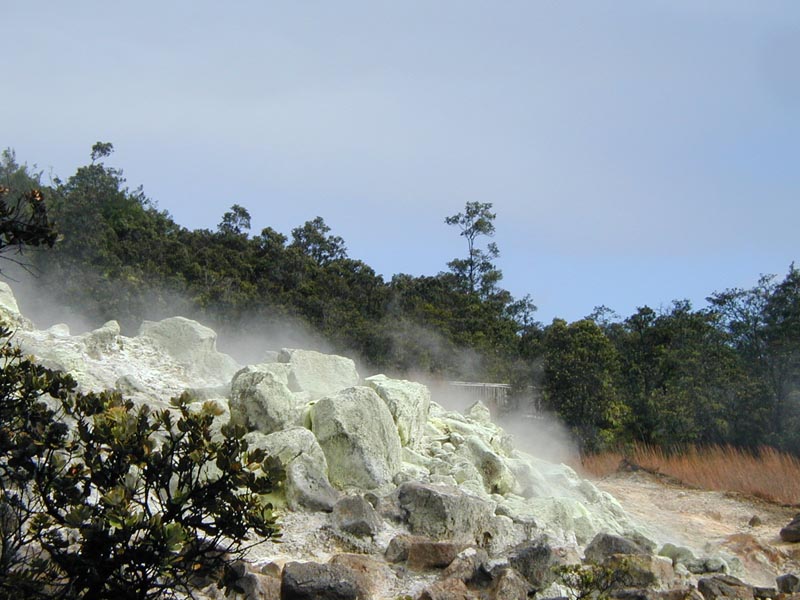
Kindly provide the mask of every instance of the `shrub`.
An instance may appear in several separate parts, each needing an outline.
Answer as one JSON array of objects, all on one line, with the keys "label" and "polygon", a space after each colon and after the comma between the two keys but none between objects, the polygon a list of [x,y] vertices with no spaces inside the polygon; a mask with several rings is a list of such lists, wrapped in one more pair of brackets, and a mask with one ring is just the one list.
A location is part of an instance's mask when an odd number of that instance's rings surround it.
[{"label": "shrub", "polygon": [[231,587],[235,577],[232,566],[253,543],[281,536],[270,506],[261,497],[280,484],[280,474],[261,450],[249,451],[240,430],[224,426],[221,435],[212,435],[211,424],[218,413],[213,403],[204,403],[199,411],[191,408],[188,394],[173,400],[171,410],[152,411],[146,406],[137,407],[114,392],[79,394],[71,376],[42,367],[7,342],[11,332],[0,326],[0,553],[0,597],[35,598],[149,599],[176,596],[202,582],[214,581],[221,587]]}]

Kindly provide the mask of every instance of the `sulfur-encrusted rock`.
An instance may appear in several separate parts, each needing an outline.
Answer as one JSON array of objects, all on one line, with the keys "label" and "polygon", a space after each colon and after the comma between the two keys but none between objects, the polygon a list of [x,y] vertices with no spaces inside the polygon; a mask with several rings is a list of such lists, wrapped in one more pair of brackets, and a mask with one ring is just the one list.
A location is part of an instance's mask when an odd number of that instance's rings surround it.
[{"label": "sulfur-encrusted rock", "polygon": [[325,454],[328,464],[328,475],[331,483],[340,488],[358,488],[362,490],[370,490],[391,484],[393,478],[401,469],[401,448],[398,433],[386,404],[372,389],[358,386],[346,389],[318,401],[311,409],[310,416],[312,430]]},{"label": "sulfur-encrusted rock", "polygon": [[173,317],[156,322],[144,321],[138,335],[152,341],[187,370],[202,377],[220,380],[230,380],[239,368],[236,362],[228,355],[218,352],[216,348],[216,333],[211,329],[195,321],[182,317]]},{"label": "sulfur-encrusted rock", "polygon": [[235,423],[243,425],[249,430],[256,430],[266,434],[279,431],[294,424],[299,420],[300,408],[294,395],[277,374],[263,370],[244,370],[237,373],[232,381],[230,406],[232,419]]},{"label": "sulfur-encrusted rock", "polygon": [[398,487],[397,496],[400,507],[406,512],[410,530],[414,533],[428,536],[434,539],[444,539],[481,544],[486,531],[493,514],[493,505],[485,499],[466,493],[455,487],[426,484],[415,482],[407,482]]},{"label": "sulfur-encrusted rock", "polygon": [[301,427],[294,427],[286,430],[272,433],[268,435],[258,432],[249,432],[245,438],[251,448],[261,448],[270,456],[277,458],[286,471],[285,491],[287,503],[292,510],[298,510],[302,508],[313,510],[331,511],[339,498],[339,494],[332,487],[327,478],[327,464],[325,456],[316,439],[310,431]]},{"label": "sulfur-encrusted rock", "polygon": [[351,359],[339,356],[323,354],[315,351],[291,349],[283,349],[278,356],[278,361],[289,365],[289,377],[288,381],[290,389],[295,392],[308,392],[313,399],[334,394],[342,390],[358,385],[359,377],[354,363]]},{"label": "sulfur-encrusted rock", "polygon": [[397,427],[401,445],[416,449],[421,445],[424,428],[428,418],[430,399],[430,392],[427,387],[419,383],[402,380],[391,379],[382,374],[365,379],[366,384],[375,390],[387,405]]}]

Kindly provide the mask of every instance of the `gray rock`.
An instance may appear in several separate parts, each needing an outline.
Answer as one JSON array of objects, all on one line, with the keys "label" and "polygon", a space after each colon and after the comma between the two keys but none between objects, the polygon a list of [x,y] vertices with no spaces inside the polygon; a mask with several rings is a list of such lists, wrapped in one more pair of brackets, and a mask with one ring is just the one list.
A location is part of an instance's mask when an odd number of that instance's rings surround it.
[{"label": "gray rock", "polygon": [[461,551],[445,569],[442,574],[443,579],[453,578],[459,579],[472,586],[482,586],[492,580],[489,572],[486,567],[489,559],[485,550],[473,547],[469,547]]},{"label": "gray rock", "polygon": [[417,448],[421,445],[425,425],[428,419],[430,400],[430,392],[427,387],[419,383],[401,380],[390,379],[383,375],[376,375],[365,380],[366,384],[374,389],[387,405],[396,425],[402,446]]},{"label": "gray rock", "polygon": [[658,589],[665,589],[674,584],[676,578],[671,559],[662,556],[642,555],[630,555],[614,554],[603,561],[602,566],[613,571],[618,582],[616,587]]},{"label": "gray rock", "polygon": [[788,525],[780,530],[780,536],[783,541],[793,543],[800,542],[800,515],[798,513]]},{"label": "gray rock", "polygon": [[308,392],[313,399],[334,394],[342,390],[358,385],[359,377],[354,363],[351,359],[339,356],[322,354],[314,351],[290,349],[283,349],[278,356],[279,362],[288,364],[290,368],[288,382],[291,390],[297,392]]},{"label": "gray rock", "polygon": [[776,597],[778,593],[778,589],[773,587],[769,587],[753,586],[754,597],[758,600],[763,600],[772,599]]},{"label": "gray rock", "polygon": [[341,499],[333,506],[333,517],[335,525],[340,531],[359,537],[374,537],[380,531],[382,524],[380,518],[372,505],[361,496],[349,496]]},{"label": "gray rock", "polygon": [[492,572],[493,578],[492,582],[489,587],[488,593],[491,600],[527,600],[531,591],[531,587],[527,580],[515,569],[511,567],[504,567]]},{"label": "gray rock", "polygon": [[359,600],[366,597],[364,591],[360,588],[356,575],[348,568],[340,565],[328,564],[289,562],[284,566],[281,584],[281,600]]},{"label": "gray rock", "polygon": [[389,566],[369,556],[358,554],[342,553],[334,556],[330,559],[329,564],[342,566],[348,568],[353,573],[360,588],[366,592],[364,599],[376,597],[379,591],[391,586],[397,577]]},{"label": "gray rock", "polygon": [[340,496],[320,471],[320,464],[306,456],[301,456],[290,463],[286,470],[286,497],[289,507],[293,510],[307,509],[328,512],[332,511]]},{"label": "gray rock", "polygon": [[412,533],[429,536],[434,539],[444,539],[482,544],[490,520],[493,515],[493,504],[483,499],[466,493],[454,487],[429,485],[416,482],[407,482],[398,487],[397,496],[400,507],[406,512],[408,525]]},{"label": "gray rock", "polygon": [[443,569],[453,563],[457,556],[466,549],[463,543],[443,541],[434,541],[424,538],[412,537],[407,543],[407,556],[406,561],[409,567],[416,570],[435,569]]},{"label": "gray rock", "polygon": [[548,543],[541,538],[518,546],[510,553],[508,558],[510,566],[517,570],[529,583],[535,591],[540,591],[544,589],[556,579],[553,569],[558,563],[557,557]]},{"label": "gray rock", "polygon": [[458,579],[447,579],[445,580],[437,581],[425,588],[418,598],[418,600],[478,600],[478,596],[469,590],[464,583],[464,582]]},{"label": "gray rock", "polygon": [[709,578],[701,578],[697,585],[698,589],[706,600],[716,600],[721,598],[743,600],[754,600],[754,592],[751,586],[734,577],[727,575],[716,575]]},{"label": "gray rock", "polygon": [[393,478],[401,469],[401,449],[399,437],[391,415],[385,403],[372,389],[365,387],[353,387],[319,400],[312,408],[310,413],[312,430],[325,454],[328,464],[328,475],[331,483],[340,488],[357,488],[361,490],[370,490],[391,484]]},{"label": "gray rock", "polygon": [[651,554],[647,549],[636,543],[623,537],[606,533],[598,533],[585,549],[585,557],[586,561],[600,564],[607,558],[615,554],[640,555],[646,555]]},{"label": "gray rock", "polygon": [[776,578],[777,589],[782,593],[788,594],[792,594],[800,592],[800,577],[792,573],[788,573],[780,576]]}]

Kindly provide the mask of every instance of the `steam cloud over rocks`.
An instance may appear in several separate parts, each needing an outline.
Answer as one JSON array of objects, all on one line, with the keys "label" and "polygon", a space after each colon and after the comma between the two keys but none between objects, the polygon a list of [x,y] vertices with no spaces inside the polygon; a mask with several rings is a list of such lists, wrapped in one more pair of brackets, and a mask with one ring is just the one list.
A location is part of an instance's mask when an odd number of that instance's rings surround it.
[{"label": "steam cloud over rocks", "polygon": [[[170,398],[188,390],[199,404],[212,401],[222,408],[218,428],[231,419],[247,428],[249,446],[263,448],[280,462],[286,474],[285,486],[270,499],[281,511],[286,540],[280,544],[266,543],[257,549],[256,561],[327,560],[345,550],[424,563],[430,552],[459,555],[461,548],[476,547],[490,560],[520,552],[520,546],[545,536],[551,546],[565,548],[575,556],[601,532],[646,541],[646,537],[613,498],[565,466],[548,462],[516,449],[513,438],[493,422],[488,408],[477,402],[461,414],[433,402],[425,385],[376,375],[362,378],[351,359],[296,349],[270,354],[265,360],[244,366],[216,349],[216,332],[182,316],[143,324],[135,337],[122,336],[115,320],[82,335],[71,335],[66,324],[39,331],[20,313],[10,287],[0,282],[0,316],[15,329],[13,341],[46,366],[70,372],[84,391],[115,389],[135,401],[159,409],[168,408]],[[399,583],[390,570],[381,593],[409,592],[409,581]]]}]

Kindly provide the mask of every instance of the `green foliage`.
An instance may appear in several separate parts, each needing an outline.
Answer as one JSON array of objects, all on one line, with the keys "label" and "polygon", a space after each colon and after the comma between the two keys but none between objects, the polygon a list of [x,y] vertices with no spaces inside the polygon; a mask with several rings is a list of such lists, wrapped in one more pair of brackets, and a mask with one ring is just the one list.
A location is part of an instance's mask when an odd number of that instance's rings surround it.
[{"label": "green foliage", "polygon": [[468,250],[466,258],[452,260],[447,264],[464,289],[471,293],[479,293],[482,298],[487,298],[497,291],[497,284],[502,278],[502,274],[496,267],[493,261],[500,255],[496,244],[488,243],[485,250],[477,247],[477,239],[483,236],[493,237],[495,233],[494,221],[497,215],[491,212],[492,203],[467,202],[464,211],[446,218],[444,223],[457,227],[467,242]]},{"label": "green foliage", "polygon": [[545,359],[544,370],[545,401],[548,407],[559,415],[576,433],[582,448],[589,451],[596,450],[612,440],[616,430],[622,425],[626,408],[619,397],[616,385],[619,369],[619,356],[614,346],[595,322],[586,319],[568,325],[565,321],[556,319],[545,331],[544,340]]},{"label": "green foliage", "polygon": [[[152,412],[147,406],[138,407],[114,393],[80,394],[69,376],[45,368],[22,356],[19,350],[6,342],[0,349],[3,364],[0,379],[0,597],[145,599],[177,596],[205,577],[228,586],[233,580],[232,562],[241,557],[253,533],[262,539],[280,537],[271,507],[260,498],[281,484],[272,464],[261,450],[249,451],[240,431],[225,427],[220,435],[212,434],[212,421],[219,414],[213,403],[193,404],[187,394],[173,401],[173,409]],[[0,338],[7,339],[11,333],[3,328]]]},{"label": "green foliage", "polygon": [[632,579],[629,569],[624,561],[615,568],[594,564],[585,565],[581,564],[560,565],[553,568],[558,583],[567,588],[572,600],[582,600],[588,598],[595,600],[605,600],[611,597],[610,592],[616,589],[630,587]]}]

